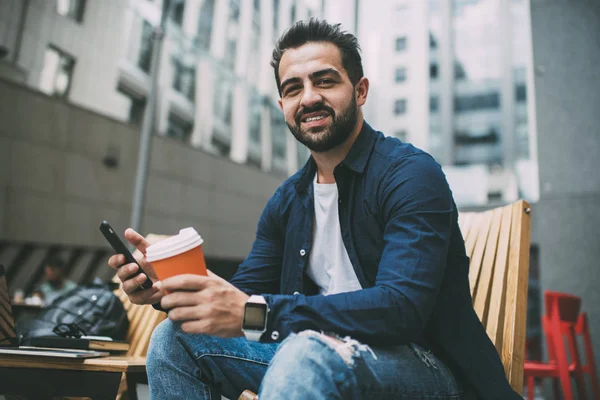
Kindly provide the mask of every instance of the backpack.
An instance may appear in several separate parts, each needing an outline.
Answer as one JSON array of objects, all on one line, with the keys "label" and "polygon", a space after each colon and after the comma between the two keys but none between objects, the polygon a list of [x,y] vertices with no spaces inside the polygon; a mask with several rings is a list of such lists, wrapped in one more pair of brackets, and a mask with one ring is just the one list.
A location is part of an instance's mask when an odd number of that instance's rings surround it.
[{"label": "backpack", "polygon": [[59,297],[48,306],[42,309],[36,317],[19,322],[16,327],[18,332],[20,345],[30,345],[31,339],[42,337],[79,337],[83,335],[90,336],[108,336],[117,340],[125,339],[129,325],[127,314],[121,301],[110,289],[107,285],[96,279],[91,285],[79,286]]}]

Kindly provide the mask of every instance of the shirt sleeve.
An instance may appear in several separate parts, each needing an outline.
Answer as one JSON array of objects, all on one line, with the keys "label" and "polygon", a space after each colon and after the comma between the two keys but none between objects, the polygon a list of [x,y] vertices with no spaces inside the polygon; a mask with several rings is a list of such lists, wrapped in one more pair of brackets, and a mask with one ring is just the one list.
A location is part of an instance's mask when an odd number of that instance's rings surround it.
[{"label": "shirt sleeve", "polygon": [[[454,209],[451,193],[441,168],[431,157],[425,154],[404,157],[389,169],[382,180],[377,193],[379,208],[385,222],[384,235],[384,246],[374,286],[370,288],[327,296],[283,295],[264,295],[269,307],[268,332],[276,331],[280,334],[272,336],[281,339],[294,332],[310,329],[352,336],[367,343],[399,343],[419,340],[431,313],[441,286],[446,266]],[[262,339],[269,342],[272,335],[265,334]]]},{"label": "shirt sleeve", "polygon": [[230,282],[248,295],[280,292],[280,280],[282,264],[284,243],[284,235],[279,214],[279,207],[282,189],[278,189],[268,202],[259,220],[256,237],[249,255],[240,265]]}]

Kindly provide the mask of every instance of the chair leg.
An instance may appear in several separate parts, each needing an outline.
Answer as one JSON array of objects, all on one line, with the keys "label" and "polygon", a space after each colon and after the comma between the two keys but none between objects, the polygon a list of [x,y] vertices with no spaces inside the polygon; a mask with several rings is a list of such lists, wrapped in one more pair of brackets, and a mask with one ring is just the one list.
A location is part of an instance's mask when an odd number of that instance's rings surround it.
[{"label": "chair leg", "polygon": [[582,313],[580,317],[581,321],[577,321],[581,323],[580,331],[583,337],[587,367],[587,372],[589,373],[592,386],[593,396],[594,399],[600,399],[600,386],[598,382],[598,378],[591,338],[588,321],[586,313]]},{"label": "chair leg", "polygon": [[[560,382],[565,400],[573,400],[574,398],[569,370],[568,369],[568,363],[567,356],[564,345],[562,335],[552,335],[552,340],[554,345],[554,349],[556,357],[558,370],[559,374]],[[556,328],[554,332],[560,332],[560,325],[557,330]]]},{"label": "chair leg", "polygon": [[535,394],[535,380],[533,376],[528,376],[527,379],[527,400],[534,400]]}]

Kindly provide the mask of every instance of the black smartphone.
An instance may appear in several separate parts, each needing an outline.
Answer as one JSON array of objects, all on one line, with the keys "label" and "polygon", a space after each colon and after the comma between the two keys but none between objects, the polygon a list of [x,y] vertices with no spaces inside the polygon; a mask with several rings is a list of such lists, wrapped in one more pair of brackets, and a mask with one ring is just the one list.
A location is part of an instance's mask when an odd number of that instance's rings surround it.
[{"label": "black smartphone", "polygon": [[[123,254],[125,258],[125,264],[134,263],[138,265],[138,271],[132,276],[136,276],[141,273],[145,273],[139,264],[125,245],[107,221],[103,221],[100,225],[99,229],[104,236],[117,254]],[[140,286],[144,289],[152,288],[152,282],[146,274],[147,280]]]}]

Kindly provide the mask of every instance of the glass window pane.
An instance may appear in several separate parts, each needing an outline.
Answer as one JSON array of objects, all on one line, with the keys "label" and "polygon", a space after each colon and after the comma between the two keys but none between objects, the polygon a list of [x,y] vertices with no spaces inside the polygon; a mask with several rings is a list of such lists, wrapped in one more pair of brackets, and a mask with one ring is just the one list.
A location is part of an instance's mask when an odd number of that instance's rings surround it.
[{"label": "glass window pane", "polygon": [[198,27],[198,31],[197,42],[200,48],[205,50],[209,50],[211,41],[213,23],[215,6],[215,0],[204,0],[201,7]]},{"label": "glass window pane", "polygon": [[153,42],[152,38],[153,32],[153,27],[149,22],[145,21],[143,23],[141,37],[140,50],[138,58],[138,66],[148,74],[150,70],[153,48]]}]

